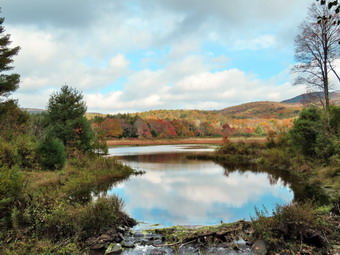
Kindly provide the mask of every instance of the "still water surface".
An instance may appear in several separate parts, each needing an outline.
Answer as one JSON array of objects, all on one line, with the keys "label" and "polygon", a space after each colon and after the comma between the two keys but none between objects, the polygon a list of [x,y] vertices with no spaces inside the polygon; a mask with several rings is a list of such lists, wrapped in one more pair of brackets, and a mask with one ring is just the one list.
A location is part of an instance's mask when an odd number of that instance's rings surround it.
[{"label": "still water surface", "polygon": [[107,194],[115,194],[122,198],[125,204],[125,211],[136,220],[150,224],[158,224],[162,226],[185,225],[212,225],[224,222],[232,222],[242,219],[248,219],[255,214],[255,206],[260,209],[264,207],[270,212],[278,204],[286,204],[293,200],[294,195],[291,189],[283,184],[280,178],[275,180],[267,173],[255,173],[250,170],[233,171],[212,161],[186,159],[186,156],[193,153],[208,153],[214,150],[214,146],[180,145],[159,145],[155,146],[121,147],[110,148],[109,153],[113,156],[118,156],[121,162],[137,170],[145,170],[145,175],[133,176],[128,180],[111,187]]}]

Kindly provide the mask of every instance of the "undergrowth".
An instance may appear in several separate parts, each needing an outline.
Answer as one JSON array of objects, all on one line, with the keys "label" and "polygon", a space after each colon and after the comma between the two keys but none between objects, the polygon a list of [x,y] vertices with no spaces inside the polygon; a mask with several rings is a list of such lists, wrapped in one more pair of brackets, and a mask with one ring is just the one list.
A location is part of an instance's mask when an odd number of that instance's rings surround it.
[{"label": "undergrowth", "polygon": [[70,160],[62,171],[42,171],[20,172],[10,168],[6,171],[1,168],[0,193],[0,201],[3,206],[1,211],[0,254],[78,254],[86,238],[97,235],[106,230],[122,225],[134,224],[133,220],[126,215],[123,210],[123,202],[115,196],[106,196],[101,193],[102,184],[109,186],[115,181],[121,180],[134,173],[132,169],[119,163],[114,158],[92,157],[84,157]]},{"label": "undergrowth", "polygon": [[312,202],[307,202],[303,203],[294,203],[283,206],[277,206],[270,216],[268,211],[265,208],[261,210],[256,209],[256,218],[252,219],[252,227],[254,231],[253,236],[254,239],[263,239],[272,251],[277,251],[283,247],[290,249],[301,252],[304,247],[311,246],[319,248],[326,247],[330,245],[329,237],[335,234],[336,230],[335,228],[327,219],[329,208],[322,210],[316,208]]}]

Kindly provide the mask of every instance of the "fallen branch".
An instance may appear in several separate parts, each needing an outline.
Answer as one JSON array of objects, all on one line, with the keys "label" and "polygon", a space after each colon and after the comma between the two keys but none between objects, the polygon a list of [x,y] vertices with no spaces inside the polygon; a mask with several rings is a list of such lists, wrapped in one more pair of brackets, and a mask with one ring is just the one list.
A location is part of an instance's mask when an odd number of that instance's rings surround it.
[{"label": "fallen branch", "polygon": [[182,245],[178,248],[180,249],[184,246],[188,244],[192,243],[199,240],[200,239],[204,238],[205,239],[209,237],[216,237],[223,241],[227,241],[226,240],[225,236],[229,235],[233,233],[238,233],[236,232],[242,231],[244,224],[243,222],[240,224],[235,228],[220,232],[216,232],[216,231],[189,237],[186,238],[181,241],[180,241],[173,243],[167,244],[153,245],[156,247],[164,247],[171,246]]},{"label": "fallen branch", "polygon": [[185,243],[182,243],[178,250],[179,250],[186,245],[192,243],[196,241],[197,240],[193,240]]}]

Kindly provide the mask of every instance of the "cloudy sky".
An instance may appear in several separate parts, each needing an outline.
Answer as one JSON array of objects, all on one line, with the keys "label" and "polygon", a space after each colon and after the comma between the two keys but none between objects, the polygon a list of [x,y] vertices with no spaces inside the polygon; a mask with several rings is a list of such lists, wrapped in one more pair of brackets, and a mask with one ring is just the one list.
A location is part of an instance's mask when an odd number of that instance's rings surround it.
[{"label": "cloudy sky", "polygon": [[89,111],[107,113],[144,111],[154,109],[218,109],[246,102],[267,100],[278,101],[292,97],[304,92],[304,88],[291,86],[290,67],[294,62],[294,39],[298,31],[297,27],[305,17],[308,6],[313,0],[246,0],[240,1],[226,0],[50,0],[3,0],[2,5],[2,14],[5,18],[4,25],[7,33],[11,34],[12,46],[20,46],[21,50],[14,63],[15,69],[21,76],[20,88],[13,95],[22,107],[45,108],[50,94],[59,89],[65,83],[83,92]]}]

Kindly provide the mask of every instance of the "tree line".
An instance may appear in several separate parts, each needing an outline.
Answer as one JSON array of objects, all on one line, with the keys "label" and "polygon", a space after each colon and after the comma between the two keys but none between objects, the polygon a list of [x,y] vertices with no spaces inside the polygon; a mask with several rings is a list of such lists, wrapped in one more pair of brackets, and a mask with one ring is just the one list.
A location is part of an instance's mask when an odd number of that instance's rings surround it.
[{"label": "tree line", "polygon": [[99,116],[94,117],[91,121],[93,129],[97,135],[103,139],[130,138],[143,138],[147,139],[158,138],[174,138],[197,137],[214,137],[237,136],[264,136],[269,132],[287,129],[291,126],[293,118],[283,119],[231,119],[223,121],[218,120],[206,121],[198,119],[191,120],[174,118],[172,119],[149,118],[140,116],[135,114],[115,114],[117,115]]}]

